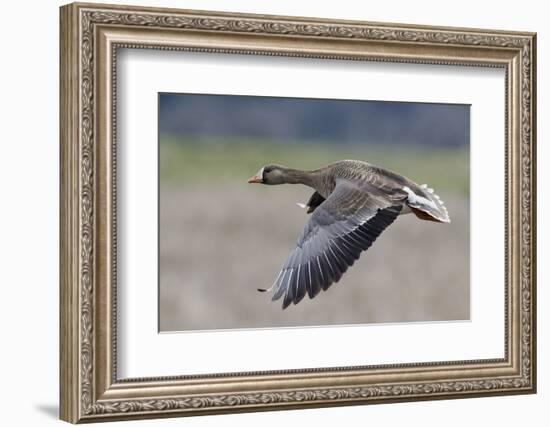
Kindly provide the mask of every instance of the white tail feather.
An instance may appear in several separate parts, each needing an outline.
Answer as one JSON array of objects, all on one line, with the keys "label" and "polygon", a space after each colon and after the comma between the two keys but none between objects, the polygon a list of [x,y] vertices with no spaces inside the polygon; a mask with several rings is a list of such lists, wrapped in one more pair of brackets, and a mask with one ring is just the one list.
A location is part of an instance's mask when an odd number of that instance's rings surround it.
[{"label": "white tail feather", "polygon": [[425,184],[420,187],[429,193],[432,199],[417,195],[407,186],[403,187],[403,189],[408,195],[407,201],[410,206],[414,208],[419,209],[439,221],[443,222],[450,223],[448,212],[443,202],[437,194],[435,194],[433,189],[429,188]]}]

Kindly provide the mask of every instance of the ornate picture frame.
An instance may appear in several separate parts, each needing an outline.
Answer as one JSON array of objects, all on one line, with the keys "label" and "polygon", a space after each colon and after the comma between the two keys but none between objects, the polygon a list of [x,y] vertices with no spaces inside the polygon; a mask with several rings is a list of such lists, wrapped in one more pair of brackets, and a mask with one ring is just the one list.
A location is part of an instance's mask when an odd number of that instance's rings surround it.
[{"label": "ornate picture frame", "polygon": [[[536,392],[536,129],[535,125],[536,37],[533,33],[344,21],[75,3],[61,7],[60,122],[61,153],[60,286],[60,418],[71,423],[268,410],[530,393]],[[118,48],[179,50],[218,53],[425,64],[464,65],[504,68],[506,74],[505,103],[506,107],[505,224],[505,326],[504,358],[499,359],[297,370],[127,379],[117,379],[116,290],[117,256],[116,214],[116,64]]]}]

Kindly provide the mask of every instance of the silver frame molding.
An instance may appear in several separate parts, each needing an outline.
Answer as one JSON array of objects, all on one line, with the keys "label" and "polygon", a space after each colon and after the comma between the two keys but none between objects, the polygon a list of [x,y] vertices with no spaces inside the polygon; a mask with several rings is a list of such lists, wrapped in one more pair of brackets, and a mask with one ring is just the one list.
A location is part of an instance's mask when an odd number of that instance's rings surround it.
[{"label": "silver frame molding", "polygon": [[[534,33],[345,21],[77,3],[61,7],[60,66],[61,211],[60,224],[60,418],[71,423],[252,411],[528,393],[536,392],[536,218],[535,81],[536,37]],[[235,54],[291,56],[360,61],[382,61],[505,68],[507,86],[502,90],[506,101],[506,168],[505,249],[505,357],[501,359],[376,366],[363,366],[155,378],[117,379],[116,358],[116,62],[118,48],[183,50]]]}]

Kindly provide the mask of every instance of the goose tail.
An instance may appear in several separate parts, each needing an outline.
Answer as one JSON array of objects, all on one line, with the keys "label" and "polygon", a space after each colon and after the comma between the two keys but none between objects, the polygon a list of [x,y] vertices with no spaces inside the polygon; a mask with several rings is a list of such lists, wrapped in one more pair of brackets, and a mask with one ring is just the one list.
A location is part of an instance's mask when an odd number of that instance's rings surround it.
[{"label": "goose tail", "polygon": [[441,199],[434,191],[425,184],[424,184],[415,188],[411,188],[407,186],[403,187],[403,189],[407,194],[407,204],[415,215],[420,219],[444,223],[451,223],[450,217],[444,202]]}]

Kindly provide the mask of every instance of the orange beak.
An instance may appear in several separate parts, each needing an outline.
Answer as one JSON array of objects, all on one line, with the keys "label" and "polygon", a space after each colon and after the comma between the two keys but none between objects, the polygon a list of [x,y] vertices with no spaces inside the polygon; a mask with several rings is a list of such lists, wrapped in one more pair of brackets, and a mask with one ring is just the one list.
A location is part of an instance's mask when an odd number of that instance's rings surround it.
[{"label": "orange beak", "polygon": [[255,175],[250,178],[249,178],[247,182],[250,183],[262,183],[263,181],[262,177],[260,177],[256,175]]}]

